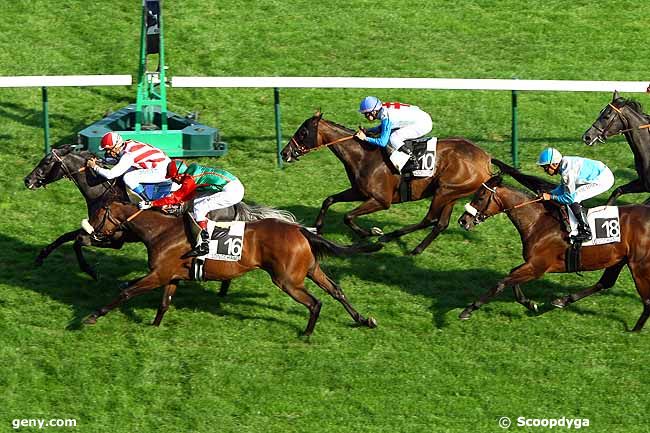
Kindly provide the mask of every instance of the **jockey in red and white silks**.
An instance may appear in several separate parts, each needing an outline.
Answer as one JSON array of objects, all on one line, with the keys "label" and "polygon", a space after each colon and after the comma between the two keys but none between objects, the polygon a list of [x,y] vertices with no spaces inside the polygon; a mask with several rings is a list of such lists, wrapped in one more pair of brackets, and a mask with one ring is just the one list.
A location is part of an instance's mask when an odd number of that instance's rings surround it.
[{"label": "jockey in red and white silks", "polygon": [[394,151],[391,155],[390,159],[399,171],[408,160],[409,154],[400,150],[406,140],[422,137],[432,130],[432,121],[430,115],[416,106],[397,102],[389,102],[383,103],[377,98],[372,95],[363,99],[359,110],[369,121],[380,120],[381,124],[366,131],[371,134],[379,133],[378,137],[367,137],[364,131],[359,131],[354,135],[360,139],[380,147],[387,147],[390,143],[390,148]]},{"label": "jockey in red and white silks", "polygon": [[132,140],[124,140],[117,132],[109,132],[102,137],[101,146],[108,155],[119,160],[117,164],[110,169],[103,168],[89,162],[89,166],[98,174],[108,179],[116,178],[123,175],[124,184],[141,197],[146,200],[142,183],[159,183],[165,181],[167,169],[170,159],[163,151],[148,144]]}]

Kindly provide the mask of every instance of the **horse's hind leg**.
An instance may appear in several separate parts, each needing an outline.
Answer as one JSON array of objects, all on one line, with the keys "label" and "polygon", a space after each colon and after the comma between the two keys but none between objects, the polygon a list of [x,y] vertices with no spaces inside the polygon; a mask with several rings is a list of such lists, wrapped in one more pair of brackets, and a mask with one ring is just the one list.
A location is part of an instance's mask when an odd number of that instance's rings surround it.
[{"label": "horse's hind leg", "polygon": [[311,280],[343,305],[346,310],[355,321],[370,328],[375,328],[377,324],[376,320],[372,317],[364,318],[349,302],[341,287],[329,277],[325,274],[317,263],[314,270],[309,273],[308,276]]},{"label": "horse's hind leg", "polygon": [[[433,227],[431,231],[419,245],[415,249],[410,252],[410,255],[417,255],[430,245],[432,241],[436,239],[438,235],[448,228],[455,201],[456,200],[449,202],[440,208],[437,217],[437,223]],[[435,209],[434,207],[435,199],[432,203],[432,210],[439,209],[437,203]]]},{"label": "horse's hind leg", "polygon": [[552,305],[559,308],[563,308],[583,298],[603,290],[611,288],[615,283],[621,271],[625,264],[625,260],[618,263],[606,269],[598,282],[594,285],[582,291],[571,294],[551,301]]},{"label": "horse's hind leg", "polygon": [[153,326],[159,326],[163,317],[165,313],[168,309],[171,302],[173,296],[177,288],[177,282],[175,281],[164,287],[164,290],[160,306],[158,310],[155,318],[153,322]]},{"label": "horse's hind leg", "polygon": [[310,311],[310,317],[307,326],[303,332],[304,337],[312,334],[315,325],[319,315],[322,303],[305,289],[303,281],[297,282],[273,278],[273,282],[297,302],[305,306]]},{"label": "horse's hind leg", "polygon": [[137,281],[134,285],[122,291],[112,302],[90,314],[85,320],[85,324],[95,324],[98,318],[103,316],[127,300],[152,290],[168,282],[161,282],[159,277],[156,273],[151,273]]}]

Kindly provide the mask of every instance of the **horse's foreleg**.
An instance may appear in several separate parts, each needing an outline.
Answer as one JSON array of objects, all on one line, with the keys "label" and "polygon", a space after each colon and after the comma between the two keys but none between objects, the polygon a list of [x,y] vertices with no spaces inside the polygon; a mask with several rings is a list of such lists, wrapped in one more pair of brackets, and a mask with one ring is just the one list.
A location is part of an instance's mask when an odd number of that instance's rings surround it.
[{"label": "horse's foreleg", "polygon": [[332,204],[339,202],[345,202],[360,201],[365,198],[355,189],[351,188],[328,197],[323,201],[319,214],[315,222],[315,227],[318,234],[322,234],[323,227],[324,223],[324,218],[327,211]]},{"label": "horse's foreleg", "polygon": [[539,308],[535,302],[528,299],[523,292],[519,284],[515,284],[513,287],[513,293],[516,299],[516,301],[525,307],[530,311],[537,313]]},{"label": "horse's foreleg", "polygon": [[161,281],[160,277],[155,273],[151,273],[146,276],[138,280],[135,284],[124,290],[110,303],[90,314],[84,321],[87,324],[92,324],[96,323],[97,319],[105,315],[112,310],[126,301],[136,296],[140,295],[156,288],[164,284],[170,283],[167,281]]},{"label": "horse's foreleg", "polygon": [[530,262],[526,262],[512,270],[508,276],[502,280],[498,282],[498,284],[483,295],[477,300],[464,309],[458,317],[462,320],[469,319],[472,313],[483,305],[491,301],[492,299],[503,291],[505,287],[522,284],[536,279],[543,275],[544,271],[537,268]]},{"label": "horse's foreleg", "polygon": [[390,203],[386,204],[380,202],[374,198],[370,198],[353,210],[344,216],[344,223],[358,235],[363,238],[375,235],[376,233],[370,230],[365,229],[356,224],[354,220],[359,216],[368,214],[387,209],[390,207]]},{"label": "horse's foreleg", "polygon": [[76,239],[79,234],[83,232],[82,228],[74,231],[68,232],[64,234],[59,237],[54,241],[42,249],[35,260],[35,266],[41,266],[45,258],[46,258],[56,249],[63,244]]},{"label": "horse's foreleg", "polygon": [[225,297],[227,294],[232,280],[225,280],[221,282],[221,286],[219,292],[218,291],[218,296],[223,297]]},{"label": "horse's foreleg", "polygon": [[341,303],[356,323],[372,328],[377,327],[377,321],[372,317],[364,318],[349,302],[341,287],[324,273],[318,264],[316,264],[315,269],[307,275],[309,278],[322,289],[335,299]]},{"label": "horse's foreleg", "polygon": [[420,243],[417,247],[410,252],[410,255],[418,255],[434,241],[440,233],[448,228],[455,201],[448,202],[439,209],[436,205],[434,208],[435,199],[429,212],[433,215],[437,217],[437,221],[428,235]]},{"label": "horse's foreleg", "polygon": [[609,206],[614,205],[616,201],[621,195],[631,193],[639,193],[647,191],[645,187],[642,179],[637,179],[624,185],[617,187],[612,193],[608,199],[606,204]]},{"label": "horse's foreleg", "polygon": [[621,271],[625,264],[625,260],[618,263],[606,269],[598,282],[594,285],[581,291],[551,301],[552,305],[559,308],[563,308],[570,304],[595,293],[612,287],[615,283]]},{"label": "horse's foreleg", "polygon": [[164,287],[164,290],[160,306],[158,310],[155,318],[153,324],[155,326],[159,326],[163,317],[165,313],[168,309],[171,302],[173,296],[177,288],[177,282],[172,282]]}]

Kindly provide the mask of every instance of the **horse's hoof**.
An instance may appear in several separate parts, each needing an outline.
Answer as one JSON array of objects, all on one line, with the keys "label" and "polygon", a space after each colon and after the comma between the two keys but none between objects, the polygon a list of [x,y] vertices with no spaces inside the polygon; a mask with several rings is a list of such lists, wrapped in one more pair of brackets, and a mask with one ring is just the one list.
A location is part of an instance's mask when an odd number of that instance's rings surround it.
[{"label": "horse's hoof", "polygon": [[384,234],[383,230],[381,228],[377,227],[372,227],[370,230],[371,235],[376,236],[383,236]]},{"label": "horse's hoof", "polygon": [[539,312],[538,309],[538,304],[534,302],[531,302],[531,311],[535,312],[533,313],[537,313]]},{"label": "horse's hoof", "polygon": [[367,326],[370,328],[376,328],[377,326],[377,322],[375,318],[373,317],[368,317],[367,322]]},{"label": "horse's hoof", "polygon": [[407,253],[406,255],[410,256],[414,256],[419,255],[422,251],[421,249],[417,248],[415,248],[415,249]]},{"label": "horse's hoof", "polygon": [[39,256],[35,259],[34,263],[35,267],[39,267],[43,265],[44,259],[40,256]]},{"label": "horse's hoof", "polygon": [[470,317],[472,313],[471,311],[465,310],[459,315],[459,319],[462,320],[468,320]]},{"label": "horse's hoof", "polygon": [[561,298],[559,298],[552,301],[551,300],[551,305],[552,305],[557,308],[563,308],[567,305],[566,304]]},{"label": "horse's hoof", "polygon": [[84,324],[91,325],[92,325],[96,324],[97,320],[97,316],[93,315],[89,315],[84,321]]}]

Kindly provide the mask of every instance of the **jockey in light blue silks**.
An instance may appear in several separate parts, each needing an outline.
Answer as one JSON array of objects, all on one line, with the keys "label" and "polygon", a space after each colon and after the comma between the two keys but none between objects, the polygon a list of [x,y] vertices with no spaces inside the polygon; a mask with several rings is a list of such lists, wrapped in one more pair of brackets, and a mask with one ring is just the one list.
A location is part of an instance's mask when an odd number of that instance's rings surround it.
[{"label": "jockey in light blue silks", "polygon": [[561,175],[561,183],[549,193],[543,193],[543,200],[552,200],[569,206],[578,220],[578,234],[573,238],[578,242],[583,242],[591,240],[592,236],[587,220],[586,212],[580,203],[610,189],[614,183],[614,177],[610,169],[602,162],[575,156],[562,156],[558,150],[553,148],[546,148],[541,153],[536,163],[543,168],[545,172],[552,176],[557,174]]},{"label": "jockey in light blue silks", "polygon": [[378,133],[378,137],[367,137],[363,130],[356,131],[355,137],[380,147],[387,147],[390,143],[390,159],[399,172],[411,156],[409,153],[400,150],[406,140],[418,138],[428,134],[432,128],[432,122],[431,117],[417,106],[395,102],[382,103],[379,99],[373,96],[368,96],[361,101],[359,110],[369,121],[380,120],[381,124],[366,131],[371,134]]}]

